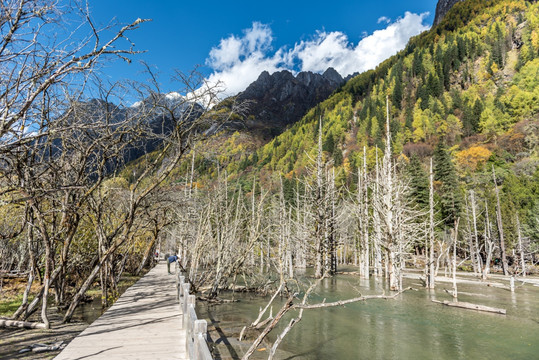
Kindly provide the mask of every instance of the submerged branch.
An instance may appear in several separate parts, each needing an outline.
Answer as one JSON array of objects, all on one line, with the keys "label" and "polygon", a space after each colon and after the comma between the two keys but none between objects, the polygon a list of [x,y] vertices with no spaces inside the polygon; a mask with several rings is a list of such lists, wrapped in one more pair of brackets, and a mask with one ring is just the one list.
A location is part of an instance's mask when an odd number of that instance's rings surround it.
[{"label": "submerged branch", "polygon": [[295,304],[292,308],[299,309],[312,309],[332,307],[339,306],[344,306],[344,305],[361,301],[365,301],[371,299],[393,299],[402,293],[408,290],[412,290],[412,288],[410,287],[397,292],[392,295],[387,295],[383,294],[379,295],[370,295],[362,296],[345,300],[338,301],[329,303],[307,304]]},{"label": "submerged branch", "polygon": [[393,299],[407,290],[412,290],[411,286],[392,295],[387,295],[383,294],[379,295],[368,295],[329,303],[307,304],[307,300],[309,296],[315,289],[322,279],[318,279],[315,283],[313,283],[305,293],[301,302],[297,304],[292,303],[296,297],[297,299],[297,294],[291,295],[279,311],[273,320],[266,327],[254,342],[242,358],[242,360],[247,360],[253,353],[267,335],[275,328],[282,317],[289,311],[293,309],[298,309],[299,313],[297,317],[292,319],[283,331],[277,338],[271,349],[269,359],[273,359],[275,353],[278,346],[284,338],[295,325],[301,321],[304,309],[314,309],[339,306],[343,306],[351,303],[373,299]]}]

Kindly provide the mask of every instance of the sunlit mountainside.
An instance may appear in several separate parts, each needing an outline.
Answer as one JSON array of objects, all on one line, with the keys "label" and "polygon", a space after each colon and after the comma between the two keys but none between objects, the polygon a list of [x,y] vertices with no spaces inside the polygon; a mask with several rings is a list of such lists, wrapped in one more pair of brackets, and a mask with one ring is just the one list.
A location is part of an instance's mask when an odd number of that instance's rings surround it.
[{"label": "sunlit mountainside", "polygon": [[[353,186],[365,146],[368,154],[369,166],[375,165],[377,148],[380,158],[385,139],[386,96],[389,100],[392,147],[394,159],[406,167],[415,154],[423,164],[424,169],[438,144],[443,144],[447,149],[458,175],[458,191],[463,195],[472,188],[487,198],[492,196],[492,165],[498,175],[502,189],[504,221],[514,227],[514,214],[517,208],[530,235],[537,233],[539,205],[538,137],[539,133],[539,5],[524,1],[475,1],[458,2],[437,26],[411,40],[405,50],[385,61],[374,70],[363,73],[348,81],[329,98],[311,109],[300,121],[262,147],[252,139],[252,135],[246,130],[217,134],[210,153],[202,146],[196,150],[195,165],[197,182],[200,187],[216,174],[216,163],[225,168],[230,179],[237,179],[249,191],[253,172],[271,187],[281,174],[292,183],[305,174],[305,170],[315,156],[319,118],[323,124],[324,157],[337,169],[339,184]],[[191,162],[185,161],[182,173],[187,172]]]}]

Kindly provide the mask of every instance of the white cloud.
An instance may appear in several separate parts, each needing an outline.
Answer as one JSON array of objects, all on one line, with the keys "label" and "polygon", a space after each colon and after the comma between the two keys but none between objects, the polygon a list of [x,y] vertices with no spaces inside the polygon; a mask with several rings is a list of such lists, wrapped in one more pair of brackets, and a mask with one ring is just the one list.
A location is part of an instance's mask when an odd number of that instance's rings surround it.
[{"label": "white cloud", "polygon": [[416,35],[430,28],[422,22],[428,14],[415,14],[406,12],[404,17],[388,25],[385,29],[377,30],[371,35],[365,37],[355,46],[349,42],[348,38],[343,32],[333,32],[329,33],[319,32],[315,39],[297,44],[293,50],[294,55],[302,62],[301,71],[321,72],[331,66],[344,76],[357,72],[362,72],[374,68],[381,62],[404,48],[410,37]]},{"label": "white cloud", "polygon": [[220,41],[219,46],[212,49],[206,63],[215,71],[208,77],[208,81],[213,84],[221,82],[226,89],[223,95],[227,96],[235,94],[243,90],[258,77],[261,72],[265,70],[272,72],[287,69],[282,65],[283,57],[283,51],[281,48],[272,55],[271,52],[271,44],[273,40],[271,29],[266,25],[255,22],[251,28],[244,31],[243,37],[239,38],[234,35]]},{"label": "white cloud", "polygon": [[232,36],[227,39],[221,39],[219,47],[211,49],[210,56],[208,63],[216,70],[221,71],[231,66],[240,61],[240,57],[242,50],[242,41],[234,36]]},{"label": "white cloud", "polygon": [[380,17],[377,21],[378,24],[382,23],[386,23],[387,24],[391,23],[391,19],[385,16],[381,16],[383,17]]},{"label": "white cloud", "polygon": [[251,82],[255,81],[261,72],[265,70],[271,73],[285,69],[293,72],[304,71],[323,72],[329,67],[333,67],[343,76],[375,68],[382,61],[404,48],[409,38],[429,29],[423,22],[429,13],[417,14],[406,12],[404,16],[393,22],[387,17],[381,17],[377,22],[389,24],[383,29],[374,31],[371,35],[365,36],[357,44],[351,43],[346,34],[338,31],[330,32],[318,31],[311,40],[298,42],[290,51],[283,48],[273,51],[271,47],[273,39],[272,32],[268,25],[255,22],[251,28],[244,31],[243,36],[239,37],[233,35],[221,40],[219,45],[211,50],[210,55],[206,62],[214,72],[207,78],[210,83],[221,82],[225,88],[224,96],[233,95],[245,89]]}]

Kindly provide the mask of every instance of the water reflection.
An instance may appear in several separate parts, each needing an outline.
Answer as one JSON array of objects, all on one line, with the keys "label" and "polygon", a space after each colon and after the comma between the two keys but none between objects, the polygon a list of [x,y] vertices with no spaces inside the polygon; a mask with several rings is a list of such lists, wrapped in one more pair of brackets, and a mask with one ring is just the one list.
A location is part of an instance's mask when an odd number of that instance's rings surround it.
[{"label": "water reflection", "polygon": [[[371,300],[339,307],[304,311],[303,320],[283,339],[278,356],[281,359],[451,359],[506,358],[537,358],[539,347],[537,336],[539,332],[539,288],[528,284],[517,289],[515,295],[503,289],[473,284],[459,284],[459,300],[508,309],[507,316],[447,307],[431,302],[433,298],[440,300],[452,300],[443,288],[450,288],[450,284],[439,283],[436,291],[428,291],[417,286],[418,291],[408,291],[394,300]],[[333,278],[324,280],[315,294],[309,299],[310,303],[327,302],[355,297],[360,293],[364,295],[389,292],[382,279],[373,278],[366,280],[351,275],[339,275]],[[220,329],[231,336],[256,318],[260,306],[264,306],[268,299],[255,298],[247,294],[241,294],[241,302],[211,307],[211,318],[219,321]],[[280,326],[271,333],[268,340],[272,342],[296,312],[292,311],[281,321]],[[252,335],[250,340],[243,343],[231,342],[237,354],[226,358],[239,358],[252,340]],[[199,310],[200,317],[209,317],[208,308],[202,304]],[[267,358],[267,352],[259,352],[255,358]],[[418,281],[404,279],[404,285],[409,286]],[[274,314],[280,305],[274,304]]]}]

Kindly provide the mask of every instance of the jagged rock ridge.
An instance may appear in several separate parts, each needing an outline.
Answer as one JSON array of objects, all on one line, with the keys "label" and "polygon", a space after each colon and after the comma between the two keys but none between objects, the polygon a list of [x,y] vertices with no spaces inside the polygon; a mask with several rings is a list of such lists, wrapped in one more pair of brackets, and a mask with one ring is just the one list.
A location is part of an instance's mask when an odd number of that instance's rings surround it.
[{"label": "jagged rock ridge", "polygon": [[307,111],[330,96],[344,81],[340,74],[334,68],[329,68],[322,74],[310,72],[301,72],[296,76],[286,70],[270,74],[266,71],[261,73],[258,79],[237,96],[239,101],[250,101],[249,109],[245,116],[245,121],[244,125],[251,129],[261,128],[269,129],[272,136],[282,132],[285,127],[300,120]]}]

